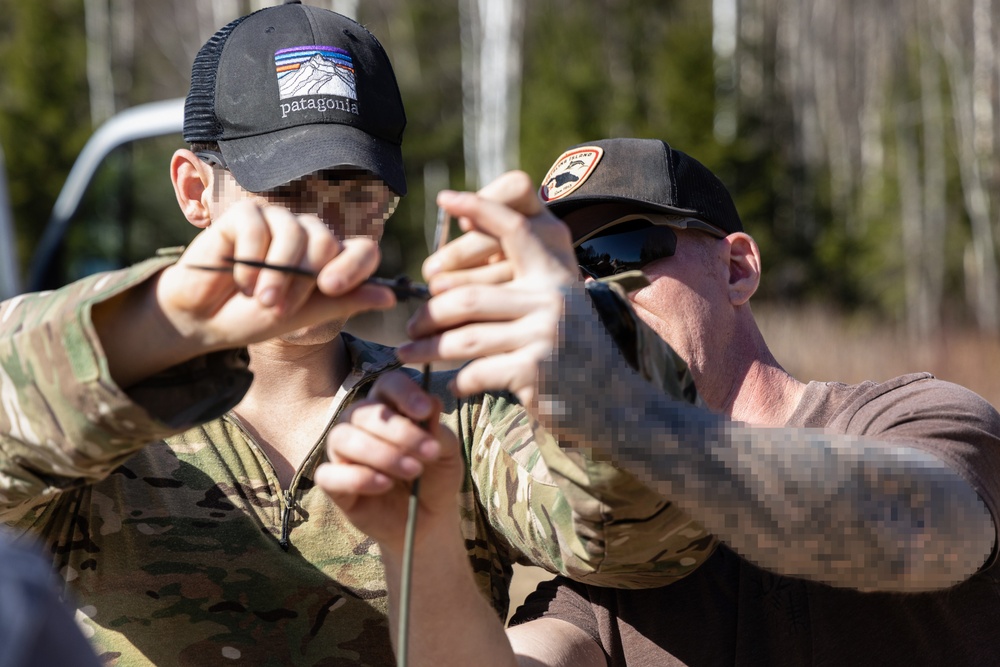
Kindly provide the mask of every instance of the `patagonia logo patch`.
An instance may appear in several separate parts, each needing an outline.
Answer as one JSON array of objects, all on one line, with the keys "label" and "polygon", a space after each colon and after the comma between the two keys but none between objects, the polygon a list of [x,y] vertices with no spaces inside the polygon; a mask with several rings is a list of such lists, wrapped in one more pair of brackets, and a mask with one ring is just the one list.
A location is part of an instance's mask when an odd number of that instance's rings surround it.
[{"label": "patagonia logo patch", "polygon": [[275,63],[283,119],[294,113],[309,110],[320,111],[335,110],[358,114],[356,79],[356,73],[351,55],[345,50],[337,47],[312,45],[287,48],[275,52]]},{"label": "patagonia logo patch", "polygon": [[587,146],[573,149],[565,152],[557,159],[543,179],[539,192],[543,201],[553,201],[567,196],[585,183],[592,173],[603,155],[603,149],[597,146]]}]

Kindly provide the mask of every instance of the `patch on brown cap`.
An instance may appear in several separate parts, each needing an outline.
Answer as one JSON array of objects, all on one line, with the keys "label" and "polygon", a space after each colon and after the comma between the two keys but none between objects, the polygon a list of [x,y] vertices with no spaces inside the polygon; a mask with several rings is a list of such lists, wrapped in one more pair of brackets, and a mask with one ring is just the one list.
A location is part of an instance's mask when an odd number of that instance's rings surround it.
[{"label": "patch on brown cap", "polygon": [[592,173],[604,154],[603,149],[597,146],[583,146],[566,151],[557,159],[548,172],[542,182],[539,193],[544,202],[548,202],[565,197],[584,184]]}]

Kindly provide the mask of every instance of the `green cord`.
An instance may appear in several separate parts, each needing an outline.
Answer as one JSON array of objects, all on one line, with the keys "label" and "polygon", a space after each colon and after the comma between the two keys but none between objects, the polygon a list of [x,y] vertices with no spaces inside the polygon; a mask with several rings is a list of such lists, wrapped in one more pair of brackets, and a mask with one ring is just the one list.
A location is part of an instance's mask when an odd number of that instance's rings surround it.
[{"label": "green cord", "polygon": [[405,534],[401,586],[397,648],[398,658],[397,663],[399,667],[406,667],[408,660],[408,641],[409,609],[411,586],[411,577],[414,537],[419,499],[418,499],[420,479],[416,478],[412,484],[409,499],[408,519]]},{"label": "green cord", "polygon": [[[420,477],[412,481],[408,505],[408,515],[404,538],[404,546],[401,579],[400,605],[398,614],[397,663],[398,667],[406,667],[408,660],[409,614],[413,553],[417,516],[419,504],[419,497]],[[421,387],[425,392],[429,392],[430,380],[430,364],[424,364]],[[426,422],[422,426],[427,429],[430,424]]]},{"label": "green cord", "polygon": [[[408,662],[409,612],[413,550],[419,499],[420,478],[418,477],[411,485],[408,507],[408,517],[404,537],[404,547],[401,579],[400,606],[398,616],[397,654],[397,667],[406,667]],[[431,251],[435,252],[442,249],[450,239],[451,216],[442,208],[438,208],[435,233]],[[431,365],[427,362],[423,367],[423,372],[421,386],[425,393],[429,393]],[[429,421],[422,424],[425,429],[429,428]],[[429,293],[420,295],[424,299],[429,298]]]}]

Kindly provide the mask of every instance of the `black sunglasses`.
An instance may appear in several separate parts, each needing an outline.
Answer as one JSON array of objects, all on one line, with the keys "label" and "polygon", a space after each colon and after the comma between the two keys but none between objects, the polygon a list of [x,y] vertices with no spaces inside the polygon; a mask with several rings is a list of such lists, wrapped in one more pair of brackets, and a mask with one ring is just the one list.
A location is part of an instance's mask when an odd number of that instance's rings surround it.
[{"label": "black sunglasses", "polygon": [[694,218],[656,213],[629,214],[613,220],[577,240],[573,244],[579,266],[588,275],[596,279],[638,269],[653,261],[675,255],[677,236],[673,229],[694,229],[706,232],[719,238],[725,237],[726,233],[713,225]]},{"label": "black sunglasses", "polygon": [[225,159],[221,153],[213,150],[203,150],[199,151],[195,151],[195,155],[204,162],[210,166],[228,170],[228,165]]}]

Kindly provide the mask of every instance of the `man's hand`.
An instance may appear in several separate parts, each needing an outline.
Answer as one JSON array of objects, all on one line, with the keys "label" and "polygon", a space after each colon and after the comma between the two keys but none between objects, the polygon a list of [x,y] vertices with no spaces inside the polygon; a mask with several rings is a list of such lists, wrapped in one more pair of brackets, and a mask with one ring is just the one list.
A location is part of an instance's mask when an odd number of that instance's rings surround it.
[{"label": "man's hand", "polygon": [[[165,269],[152,280],[94,307],[94,323],[106,351],[113,378],[123,387],[182,361],[213,351],[246,346],[308,325],[347,317],[359,311],[391,307],[395,301],[388,289],[361,284],[374,272],[380,259],[377,245],[369,239],[358,238],[339,241],[316,216],[296,215],[281,207],[260,208],[249,202],[236,204],[194,239],[177,263]],[[230,263],[231,258],[292,267],[317,275],[316,279],[303,275]]]},{"label": "man's hand", "polygon": [[577,281],[578,271],[567,227],[544,208],[525,172],[508,172],[476,194],[445,191],[438,195],[438,204],[457,219],[467,233],[427,259],[423,271],[434,297],[416,312],[407,330],[414,342],[400,347],[399,357],[409,363],[476,358],[457,375],[453,389],[460,396],[491,389],[508,389],[527,407],[536,400],[538,363],[549,355],[555,345],[563,304],[562,288]]},{"label": "man's hand", "polygon": [[398,371],[379,377],[367,398],[354,404],[327,436],[327,453],[330,462],[322,464],[316,472],[315,481],[340,507],[355,526],[378,541],[384,552],[401,556],[406,523],[411,482],[421,477],[416,539],[419,545],[422,535],[439,534],[438,529],[458,523],[456,499],[464,473],[464,465],[457,437],[439,422],[440,400],[426,393],[403,372]]}]

